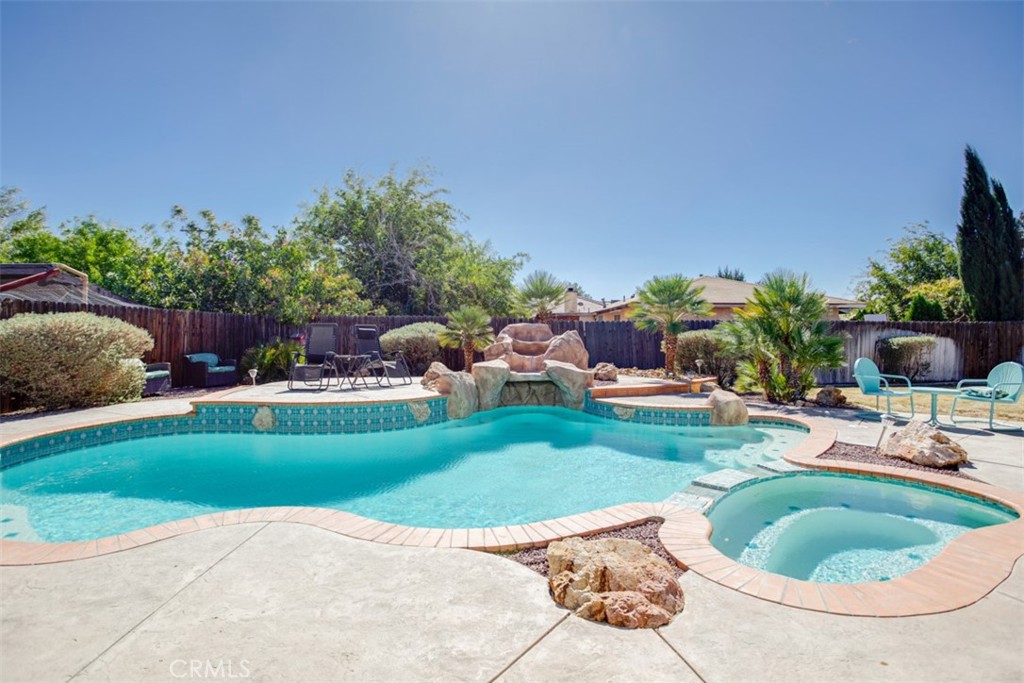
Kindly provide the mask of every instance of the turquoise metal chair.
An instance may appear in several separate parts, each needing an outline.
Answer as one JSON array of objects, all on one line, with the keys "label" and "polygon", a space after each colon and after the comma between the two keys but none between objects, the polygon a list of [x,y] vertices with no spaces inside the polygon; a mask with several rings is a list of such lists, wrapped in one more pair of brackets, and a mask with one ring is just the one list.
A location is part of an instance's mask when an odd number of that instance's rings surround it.
[{"label": "turquoise metal chair", "polygon": [[[884,396],[887,402],[886,413],[892,415],[891,404],[892,396],[901,397],[906,396],[910,397],[911,413],[912,418],[915,412],[913,393],[910,379],[900,375],[882,374],[876,364],[870,358],[862,357],[856,360],[854,366],[854,378],[861,392],[866,396],[874,396],[876,400],[876,410],[878,412],[880,397]],[[889,380],[901,380],[907,384],[906,389],[895,389],[890,387]],[[866,412],[865,416],[874,415]]]},{"label": "turquoise metal chair", "polygon": [[[958,400],[980,401],[990,404],[988,424],[990,430],[1002,429],[1015,431],[1023,428],[1019,426],[996,427],[994,421],[994,411],[996,404],[1015,404],[1024,392],[1024,366],[1015,362],[1004,362],[992,369],[986,379],[966,379],[959,382],[956,387],[961,392],[954,397],[950,417],[952,421]],[[961,422],[976,422],[979,420],[961,420]]]}]

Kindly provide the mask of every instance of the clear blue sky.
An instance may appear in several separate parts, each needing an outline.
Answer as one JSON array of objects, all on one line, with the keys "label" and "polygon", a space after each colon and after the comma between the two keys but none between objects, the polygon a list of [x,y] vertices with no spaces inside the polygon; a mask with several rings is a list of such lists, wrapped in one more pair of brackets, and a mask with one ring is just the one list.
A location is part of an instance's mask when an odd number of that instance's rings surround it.
[{"label": "clear blue sky", "polygon": [[308,3],[300,2],[24,3],[2,2],[2,183],[19,187],[33,204],[46,206],[52,222],[90,213],[128,226],[163,222],[175,203],[233,220],[252,212],[269,225],[287,225],[318,187],[339,184],[348,167],[368,176],[430,163],[453,204],[469,217],[460,227],[507,255],[523,250],[533,256],[523,272],[545,268],[601,297],[620,297],[656,273],[713,274],[718,266],[739,267],[751,280],[778,266],[811,273],[816,285],[837,296],[850,292],[852,281],[903,225],[924,221],[951,234],[958,219],[965,143],[976,147],[991,174],[1005,184],[1014,211],[1024,208],[1024,2],[510,3]]}]

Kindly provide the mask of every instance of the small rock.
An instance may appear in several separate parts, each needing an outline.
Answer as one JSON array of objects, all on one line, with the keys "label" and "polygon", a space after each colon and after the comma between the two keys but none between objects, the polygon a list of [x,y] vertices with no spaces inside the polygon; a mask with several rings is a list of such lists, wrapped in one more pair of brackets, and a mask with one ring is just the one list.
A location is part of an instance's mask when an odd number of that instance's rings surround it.
[{"label": "small rock", "polygon": [[597,381],[617,381],[618,374],[618,370],[614,364],[606,362],[601,362],[596,365],[594,369],[594,376]]},{"label": "small rock", "polygon": [[711,425],[718,426],[732,426],[749,424],[748,410],[742,400],[734,393],[718,389],[711,393],[707,400],[707,405],[711,407]]},{"label": "small rock", "polygon": [[830,407],[839,407],[847,404],[847,399],[839,388],[829,385],[819,391],[816,397],[815,401],[819,406]]},{"label": "small rock", "polygon": [[952,467],[969,461],[965,450],[936,428],[924,422],[913,420],[901,429],[891,432],[880,448],[880,452],[886,456],[908,461],[924,466],[939,468]]},{"label": "small rock", "polygon": [[429,388],[429,385],[441,375],[452,371],[442,363],[438,362],[432,362],[428,369],[424,374],[421,380],[422,385]]},{"label": "small rock", "polygon": [[701,382],[701,393],[711,393],[722,390],[721,386],[715,382],[711,381]]}]

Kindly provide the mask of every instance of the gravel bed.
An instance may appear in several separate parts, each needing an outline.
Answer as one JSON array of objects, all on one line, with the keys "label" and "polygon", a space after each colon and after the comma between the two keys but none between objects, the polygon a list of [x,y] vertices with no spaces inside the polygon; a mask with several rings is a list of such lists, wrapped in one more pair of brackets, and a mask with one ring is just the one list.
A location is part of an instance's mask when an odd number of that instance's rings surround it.
[{"label": "gravel bed", "polygon": [[[589,540],[604,538],[622,538],[636,540],[648,546],[658,555],[667,561],[675,568],[678,576],[683,573],[661,543],[658,537],[658,531],[663,522],[657,521],[648,521],[616,530],[581,536]],[[546,547],[539,547],[522,550],[505,556],[537,572],[546,578],[548,574],[548,563],[546,553]]]},{"label": "gravel bed", "polygon": [[884,456],[874,447],[848,444],[836,442],[829,450],[818,456],[819,459],[832,460],[842,460],[923,471],[967,479],[977,480],[956,467],[942,469],[923,466],[910,462]]}]

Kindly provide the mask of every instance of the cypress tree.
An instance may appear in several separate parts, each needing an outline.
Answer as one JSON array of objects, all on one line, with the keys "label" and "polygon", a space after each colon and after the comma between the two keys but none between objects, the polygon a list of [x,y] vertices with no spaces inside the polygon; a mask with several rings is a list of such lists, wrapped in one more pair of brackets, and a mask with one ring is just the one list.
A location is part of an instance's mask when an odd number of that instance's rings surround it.
[{"label": "cypress tree", "polygon": [[1021,320],[1024,316],[1024,249],[1019,229],[1007,202],[1004,190],[998,182],[990,183],[986,170],[974,149],[969,146],[965,150],[966,165],[960,222],[957,233],[957,243],[959,255],[959,271],[971,317],[975,320]]}]

